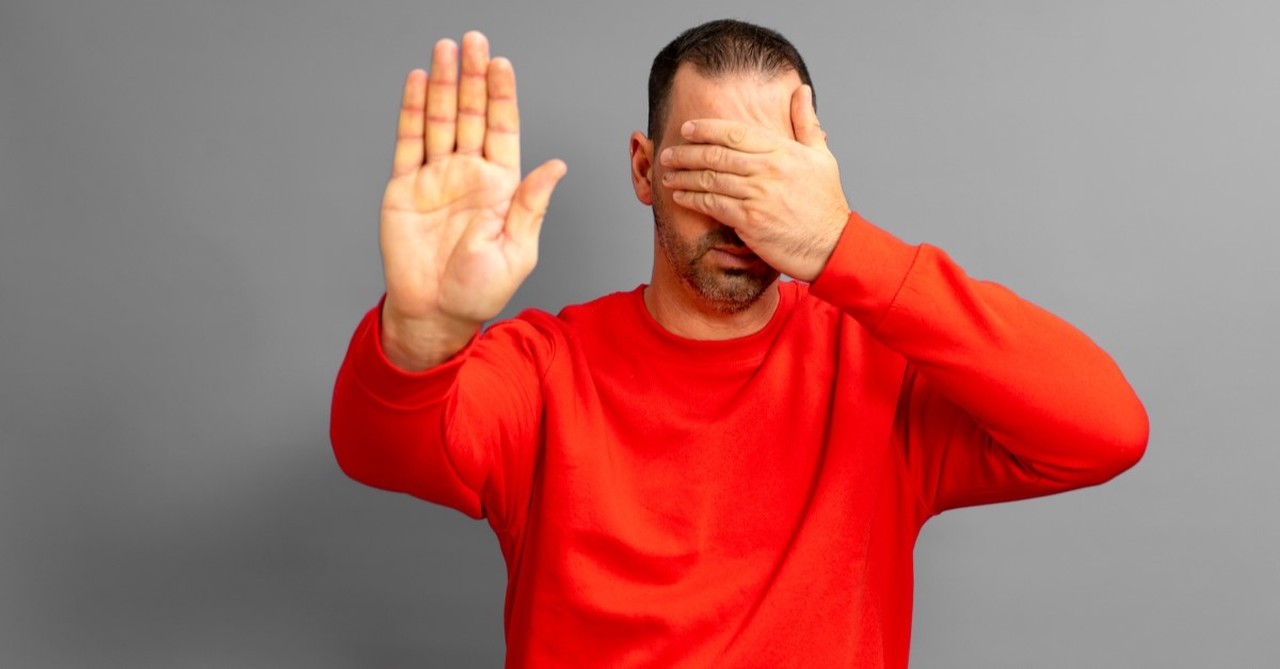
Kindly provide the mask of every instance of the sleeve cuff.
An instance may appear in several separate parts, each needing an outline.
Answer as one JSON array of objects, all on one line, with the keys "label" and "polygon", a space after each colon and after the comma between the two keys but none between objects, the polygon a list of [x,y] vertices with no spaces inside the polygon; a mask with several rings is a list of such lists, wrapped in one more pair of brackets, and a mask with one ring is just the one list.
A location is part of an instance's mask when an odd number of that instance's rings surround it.
[{"label": "sleeve cuff", "polygon": [[915,260],[919,247],[905,243],[889,233],[865,220],[857,212],[851,212],[840,238],[826,266],[810,286],[810,293],[852,315],[873,331],[889,311]]},{"label": "sleeve cuff", "polygon": [[475,343],[475,338],[445,362],[426,370],[414,372],[401,369],[389,360],[382,346],[381,310],[386,298],[384,294],[378,305],[367,313],[357,329],[352,342],[353,367],[360,382],[372,396],[389,405],[403,407],[418,407],[442,400],[451,388],[463,363],[470,353]]}]

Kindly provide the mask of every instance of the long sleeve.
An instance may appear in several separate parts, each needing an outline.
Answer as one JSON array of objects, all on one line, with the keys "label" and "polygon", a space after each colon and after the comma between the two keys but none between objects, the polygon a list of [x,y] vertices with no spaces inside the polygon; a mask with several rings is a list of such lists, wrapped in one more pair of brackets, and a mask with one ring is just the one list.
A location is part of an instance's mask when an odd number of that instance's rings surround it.
[{"label": "long sleeve", "polygon": [[1134,464],[1145,450],[1149,426],[1144,408],[1111,358],[1076,328],[996,284],[972,279],[939,249],[927,245],[909,246],[853,213],[827,267],[810,288],[814,294],[854,317],[880,341],[903,356],[908,363],[897,415],[896,434],[904,451],[908,474],[914,478],[928,513],[935,514],[950,508],[1042,495],[1105,482]]},{"label": "long sleeve", "polygon": [[446,362],[424,372],[410,373],[393,366],[381,348],[380,304],[365,315],[356,330],[336,380],[331,415],[331,442],[340,467],[353,479],[378,488],[407,493],[432,502],[452,507],[474,518],[488,517],[499,526],[508,520],[525,499],[535,457],[542,412],[541,371],[555,351],[552,337],[534,324],[538,316],[505,321],[489,328]]}]

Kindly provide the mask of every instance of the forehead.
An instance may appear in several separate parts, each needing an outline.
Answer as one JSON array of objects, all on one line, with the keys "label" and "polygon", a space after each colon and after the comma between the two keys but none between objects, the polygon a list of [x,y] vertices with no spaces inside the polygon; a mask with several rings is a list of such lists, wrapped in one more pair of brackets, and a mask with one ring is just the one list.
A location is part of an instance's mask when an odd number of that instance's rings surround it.
[{"label": "forehead", "polygon": [[794,138],[790,117],[790,101],[792,94],[802,83],[794,69],[773,75],[756,72],[735,73],[714,77],[707,77],[699,73],[693,65],[684,62],[678,68],[672,84],[670,113],[664,129],[664,139],[678,139],[680,126],[684,121],[701,118],[717,118],[744,122],[774,130],[788,137]]}]

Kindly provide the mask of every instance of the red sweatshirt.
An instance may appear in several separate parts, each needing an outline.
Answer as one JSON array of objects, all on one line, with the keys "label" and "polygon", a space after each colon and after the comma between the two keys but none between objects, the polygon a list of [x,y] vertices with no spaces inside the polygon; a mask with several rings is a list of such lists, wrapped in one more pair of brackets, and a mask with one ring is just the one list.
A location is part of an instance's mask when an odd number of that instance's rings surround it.
[{"label": "red sweatshirt", "polygon": [[1078,330],[997,285],[971,279],[937,248],[905,244],[854,214],[822,275],[811,285],[780,282],[781,302],[770,323],[757,334],[729,341],[694,341],[669,334],[647,313],[640,288],[564,309],[557,317],[533,310],[491,326],[452,359],[424,373],[406,373],[390,364],[381,349],[379,309],[371,310],[357,330],[337,380],[330,432],[342,470],[367,485],[403,492],[489,520],[509,569],[504,618],[508,667],[907,667],[911,619],[913,545],[924,521],[948,508],[1031,497],[1101,483],[1136,463],[1145,449],[1148,427],[1144,409],[1111,359]]}]

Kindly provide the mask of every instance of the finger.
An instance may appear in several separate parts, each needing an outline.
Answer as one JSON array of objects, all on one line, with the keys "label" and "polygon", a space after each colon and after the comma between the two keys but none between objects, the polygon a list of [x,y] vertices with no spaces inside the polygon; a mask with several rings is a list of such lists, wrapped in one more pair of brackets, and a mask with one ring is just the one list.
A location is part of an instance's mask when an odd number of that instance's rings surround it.
[{"label": "finger", "polygon": [[393,162],[392,176],[402,176],[422,166],[424,154],[424,145],[423,124],[425,111],[427,79],[426,72],[421,69],[415,69],[408,74],[404,87],[399,119]]},{"label": "finger", "polygon": [[717,193],[740,199],[746,199],[753,193],[749,179],[738,175],[710,170],[666,170],[662,177],[662,184],[670,190],[691,191]]},{"label": "finger", "polygon": [[758,155],[734,150],[718,144],[683,144],[664,148],[659,157],[660,164],[669,169],[684,170],[708,170],[744,176],[750,176],[760,171]]},{"label": "finger", "polygon": [[489,160],[516,170],[520,169],[519,126],[519,117],[516,96],[516,84],[514,71],[510,61],[504,58],[496,58],[490,62],[487,80],[488,91],[487,112],[484,153]]},{"label": "finger", "polygon": [[746,209],[744,200],[717,193],[678,190],[673,192],[673,199],[677,205],[705,214],[731,227],[738,228],[746,222]]},{"label": "finger", "polygon": [[452,40],[442,39],[435,45],[427,91],[426,136],[426,158],[428,162],[437,157],[452,153],[455,146],[457,114],[457,45]]},{"label": "finger", "polygon": [[740,151],[751,153],[758,153],[772,151],[779,146],[779,136],[767,129],[722,119],[701,119],[685,122],[681,128],[681,134],[684,139],[692,143],[721,145]]},{"label": "finger", "polygon": [[536,244],[540,230],[553,190],[567,171],[567,167],[562,160],[552,160],[543,164],[528,174],[516,189],[506,220],[506,230],[513,240],[520,244]]},{"label": "finger", "polygon": [[457,108],[457,126],[456,149],[457,153],[479,155],[483,149],[485,132],[487,101],[487,88],[486,75],[489,63],[489,42],[482,33],[472,31],[464,35],[462,43],[462,59]]},{"label": "finger", "polygon": [[813,103],[812,87],[803,85],[793,92],[791,100],[791,117],[793,128],[797,141],[812,147],[826,147],[826,134],[821,127]]}]

